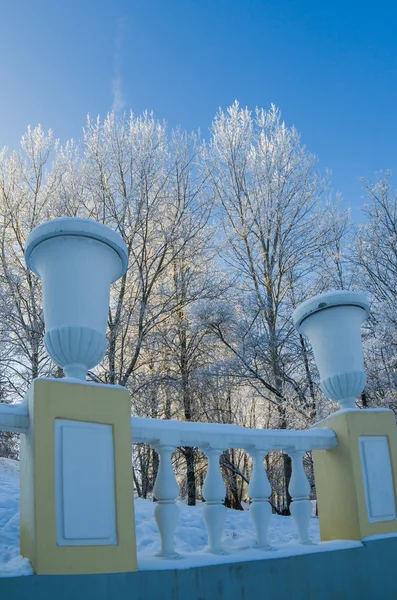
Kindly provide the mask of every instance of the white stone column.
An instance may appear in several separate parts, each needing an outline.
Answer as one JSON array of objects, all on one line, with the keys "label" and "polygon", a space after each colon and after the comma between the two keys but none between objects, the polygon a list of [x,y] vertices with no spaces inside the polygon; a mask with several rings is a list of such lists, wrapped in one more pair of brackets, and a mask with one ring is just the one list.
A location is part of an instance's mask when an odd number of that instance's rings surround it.
[{"label": "white stone column", "polygon": [[174,533],[179,520],[179,510],[176,504],[176,499],[179,495],[179,488],[174,473],[171,460],[172,454],[176,448],[169,445],[157,445],[153,447],[159,455],[159,467],[153,492],[157,500],[154,516],[160,533],[162,546],[161,550],[158,556],[166,558],[178,558],[179,556],[174,549]]},{"label": "white stone column", "polygon": [[207,473],[203,487],[203,495],[205,502],[203,509],[203,515],[207,527],[210,553],[219,554],[226,554],[226,552],[222,547],[221,540],[224,523],[226,516],[226,508],[224,505],[226,490],[220,470],[219,458],[224,449],[214,448],[205,448],[204,451],[208,459]]},{"label": "white stone column", "polygon": [[304,451],[292,450],[287,450],[292,462],[292,474],[289,486],[289,490],[292,500],[290,509],[299,537],[299,541],[303,544],[312,544],[308,532],[311,514],[311,503],[309,499],[310,489],[310,485],[305,473],[303,465],[303,461]]},{"label": "white stone column", "polygon": [[264,550],[270,550],[271,548],[268,542],[268,530],[272,513],[271,506],[269,502],[269,498],[271,493],[271,488],[263,462],[263,459],[268,451],[256,449],[250,452],[253,459],[253,467],[250,482],[248,488],[248,493],[251,499],[251,503],[249,513],[255,527],[256,535],[257,547]]}]

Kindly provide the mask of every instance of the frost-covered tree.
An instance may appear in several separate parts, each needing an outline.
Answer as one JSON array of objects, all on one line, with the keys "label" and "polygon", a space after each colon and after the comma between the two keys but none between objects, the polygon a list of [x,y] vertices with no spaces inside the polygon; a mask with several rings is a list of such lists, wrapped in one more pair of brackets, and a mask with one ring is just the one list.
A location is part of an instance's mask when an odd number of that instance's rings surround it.
[{"label": "frost-covered tree", "polygon": [[319,227],[320,197],[324,189],[324,182],[318,172],[316,158],[302,146],[297,131],[285,125],[278,110],[274,106],[268,111],[258,109],[254,115],[247,109],[241,109],[236,101],[226,112],[220,111],[212,126],[212,138],[203,153],[215,195],[225,238],[225,260],[236,281],[237,298],[236,317],[230,331],[234,331],[234,341],[228,336],[222,323],[213,323],[213,329],[244,366],[249,378],[276,408],[280,427],[287,427],[286,409],[295,403],[295,409],[308,415],[312,408],[293,385],[293,375],[285,356],[286,341],[294,334],[290,319],[292,309],[291,282],[294,287],[296,301],[300,300],[312,272],[312,257],[323,244],[323,232]]},{"label": "frost-covered tree", "polygon": [[322,241],[312,259],[313,269],[316,275],[313,281],[313,294],[333,289],[354,289],[356,285],[355,269],[352,260],[352,250],[355,240],[355,232],[352,221],[349,208],[343,208],[341,195],[337,193],[335,201],[331,196],[324,205],[318,225]]},{"label": "frost-covered tree", "polygon": [[110,113],[104,122],[89,120],[85,133],[85,211],[87,215],[103,222],[119,231],[128,248],[129,268],[123,279],[114,286],[109,314],[108,352],[99,374],[106,382],[134,386],[131,382],[137,370],[144,340],[179,307],[177,298],[167,283],[172,266],[181,255],[194,250],[193,240],[207,224],[209,214],[201,182],[191,177],[194,155],[194,139],[177,131],[168,140],[165,126],[154,119],[152,115],[146,113],[141,117],[125,116],[120,120]]},{"label": "frost-covered tree", "polygon": [[[396,196],[390,186],[388,175],[367,186],[369,202],[365,210],[367,220],[358,233],[356,246],[348,212],[341,209],[341,199],[322,201],[325,182],[317,168],[317,159],[302,146],[298,132],[284,123],[277,109],[249,111],[235,103],[226,111],[219,111],[213,123],[208,144],[179,130],[171,132],[151,114],[110,114],[104,119],[87,119],[81,144],[69,139],[62,145],[39,127],[28,129],[17,152],[0,151],[0,402],[22,397],[33,378],[43,374],[63,375],[49,360],[43,348],[44,327],[39,279],[26,268],[23,254],[29,230],[48,219],[67,215],[94,218],[118,231],[128,247],[129,266],[125,276],[112,287],[108,321],[108,351],[101,365],[88,375],[97,381],[125,385],[130,390],[132,413],[142,416],[233,423],[249,427],[305,427],[320,415],[318,377],[308,343],[296,333],[290,315],[300,301],[326,289],[370,288],[373,299],[373,314],[366,332],[366,356],[369,378],[366,402],[394,406],[397,331],[394,304],[396,281]],[[177,476],[191,505],[201,493],[207,460],[198,449],[181,448],[173,455]],[[251,465],[246,452],[226,451],[221,460],[229,505],[239,507],[245,496]],[[133,475],[138,495],[151,495],[158,467],[157,453],[141,444],[134,455]],[[272,501],[279,512],[288,504],[289,459],[276,453],[266,459],[274,490]],[[10,449],[14,438],[5,440]]]},{"label": "frost-covered tree", "polygon": [[385,405],[397,410],[397,398],[395,392],[397,381],[397,315],[395,301],[397,290],[397,191],[392,187],[391,172],[379,174],[375,182],[363,181],[368,201],[362,208],[366,221],[359,227],[357,241],[354,250],[354,260],[356,275],[362,289],[367,290],[372,296],[371,317],[366,325],[365,342],[366,365],[368,372],[368,383],[363,402],[378,405]]},{"label": "frost-covered tree", "polygon": [[52,207],[57,191],[58,179],[48,172],[50,154],[55,149],[52,132],[45,133],[40,126],[33,129],[29,127],[21,142],[21,150],[10,153],[4,148],[0,153],[0,328],[2,364],[2,382],[13,396],[23,396],[31,380],[41,374],[47,373],[51,366],[43,346],[44,323],[42,314],[40,284],[38,279],[26,266],[24,259],[24,250],[28,234],[35,226],[53,216]]},{"label": "frost-covered tree", "polygon": [[391,186],[391,172],[379,175],[375,183],[368,181],[363,182],[367,197],[367,202],[362,209],[366,220],[359,230],[355,261],[361,271],[363,284],[370,290],[374,298],[379,302],[385,302],[390,305],[394,303],[397,291],[397,192]]},{"label": "frost-covered tree", "polygon": [[[291,351],[297,349],[300,354],[303,349],[290,341],[296,339],[291,319],[293,304],[301,300],[312,281],[313,257],[324,244],[324,229],[318,225],[321,212],[320,199],[325,187],[324,181],[317,170],[317,159],[302,146],[298,132],[284,123],[279,112],[274,106],[268,111],[257,109],[254,114],[235,103],[225,112],[220,109],[212,125],[210,143],[203,148],[203,155],[216,199],[219,218],[226,242],[224,259],[235,281],[234,315],[227,320],[218,317],[208,324],[236,359],[251,385],[274,407],[275,425],[282,428],[288,427],[292,408],[301,418],[313,420],[316,410],[315,401],[299,383],[300,377],[296,378],[296,355]],[[288,484],[290,469],[289,458],[285,456],[285,479]]]}]

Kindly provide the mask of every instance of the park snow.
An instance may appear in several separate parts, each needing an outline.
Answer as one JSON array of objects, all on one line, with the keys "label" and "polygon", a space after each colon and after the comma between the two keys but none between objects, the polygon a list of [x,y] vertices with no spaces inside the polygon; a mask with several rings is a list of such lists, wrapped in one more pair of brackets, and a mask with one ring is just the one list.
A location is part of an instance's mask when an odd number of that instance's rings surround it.
[{"label": "park snow", "polygon": [[[269,537],[272,551],[255,550],[255,536],[248,510],[242,511],[227,510],[223,543],[225,554],[220,556],[211,554],[206,550],[208,540],[202,513],[202,506],[189,507],[182,502],[178,504],[180,511],[180,520],[175,537],[175,550],[181,556],[177,559],[168,560],[155,557],[161,547],[159,534],[154,517],[155,503],[148,500],[135,499],[135,514],[139,570],[154,569],[187,568],[191,567],[269,558],[278,558],[292,555],[360,546],[361,542],[339,541],[319,544],[318,518],[311,518],[309,533],[314,545],[299,545],[292,518],[273,515],[270,526]],[[0,457],[0,577],[12,577],[32,574],[30,562],[19,555],[19,462]]]}]

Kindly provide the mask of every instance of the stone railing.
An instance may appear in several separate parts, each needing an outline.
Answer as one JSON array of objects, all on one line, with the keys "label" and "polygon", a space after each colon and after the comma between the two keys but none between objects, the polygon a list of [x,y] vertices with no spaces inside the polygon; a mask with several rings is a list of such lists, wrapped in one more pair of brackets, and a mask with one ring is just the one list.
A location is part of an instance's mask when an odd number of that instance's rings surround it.
[{"label": "stone railing", "polygon": [[[166,558],[175,558],[174,535],[179,518],[179,511],[176,501],[179,495],[179,488],[173,469],[171,458],[176,448],[182,446],[198,447],[207,456],[208,464],[203,490],[205,502],[203,506],[204,518],[207,527],[210,553],[224,554],[221,541],[226,512],[224,501],[226,491],[220,468],[219,459],[223,452],[231,447],[245,450],[254,460],[248,491],[251,502],[249,511],[255,529],[258,548],[266,549],[270,548],[267,537],[272,511],[269,500],[272,491],[264,466],[264,458],[270,450],[282,450],[292,458],[292,475],[288,489],[292,499],[291,512],[300,541],[304,544],[311,544],[308,533],[312,505],[309,500],[310,486],[303,467],[303,457],[306,451],[325,450],[337,447],[336,434],[329,428],[315,428],[303,431],[285,430],[254,430],[232,425],[192,422],[184,422],[133,417],[131,421],[132,429],[132,443],[147,443],[159,454],[159,467],[154,489],[157,500],[155,516],[162,542],[161,555]],[[11,405],[0,405],[0,431],[27,433],[29,420],[28,408],[26,403]]]},{"label": "stone railing", "polygon": [[292,475],[288,489],[292,499],[291,512],[300,541],[304,544],[311,544],[308,533],[311,511],[311,504],[309,500],[310,486],[303,467],[303,457],[306,452],[312,450],[327,450],[337,446],[336,434],[329,428],[315,428],[303,431],[283,430],[254,430],[232,425],[171,421],[132,417],[132,443],[147,443],[159,454],[159,468],[153,492],[158,502],[155,509],[155,517],[161,537],[162,546],[161,555],[167,558],[177,557],[174,548],[174,534],[179,518],[179,511],[176,502],[179,492],[179,487],[173,470],[171,458],[175,449],[180,446],[197,447],[207,456],[208,464],[203,490],[204,504],[203,503],[204,518],[208,532],[209,550],[216,554],[224,553],[221,542],[222,534],[226,513],[224,502],[226,491],[220,468],[219,459],[223,452],[231,447],[245,450],[253,458],[253,466],[248,491],[251,501],[249,512],[256,532],[257,548],[268,549],[269,545],[267,537],[272,511],[269,500],[272,491],[264,466],[264,458],[270,450],[281,450],[292,458]]}]

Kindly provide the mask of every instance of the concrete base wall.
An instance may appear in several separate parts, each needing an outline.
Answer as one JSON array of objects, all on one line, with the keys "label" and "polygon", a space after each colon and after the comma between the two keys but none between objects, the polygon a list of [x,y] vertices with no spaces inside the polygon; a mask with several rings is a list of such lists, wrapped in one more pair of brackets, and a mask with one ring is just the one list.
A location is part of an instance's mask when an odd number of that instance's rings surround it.
[{"label": "concrete base wall", "polygon": [[396,566],[397,562],[397,537],[366,542],[363,547],[283,558],[221,565],[183,570],[143,571],[134,573],[99,575],[43,575],[0,579],[0,598],[16,600],[71,600],[201,600],[266,600],[273,597],[282,600],[375,600],[397,600]]}]

